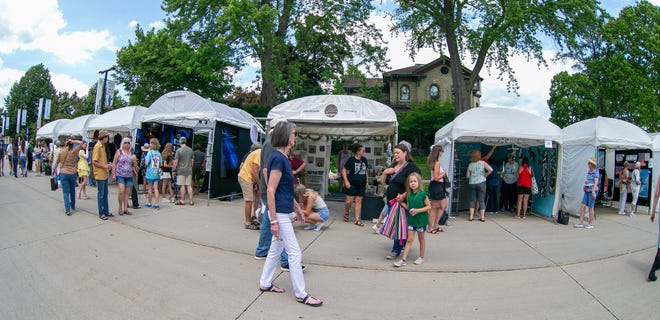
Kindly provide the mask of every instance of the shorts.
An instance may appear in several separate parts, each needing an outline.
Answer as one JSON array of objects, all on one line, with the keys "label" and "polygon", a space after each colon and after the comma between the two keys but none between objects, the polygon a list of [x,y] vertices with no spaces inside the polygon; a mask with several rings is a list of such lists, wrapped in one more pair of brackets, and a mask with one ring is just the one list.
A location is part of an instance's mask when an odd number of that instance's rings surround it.
[{"label": "shorts", "polygon": [[408,231],[413,231],[419,233],[424,233],[427,228],[427,226],[420,226],[422,227],[413,226],[409,225],[408,227]]},{"label": "shorts", "polygon": [[517,186],[518,194],[519,195],[531,195],[531,188],[522,186]]},{"label": "shorts", "polygon": [[446,198],[446,193],[444,185],[444,182],[432,181],[431,180],[429,187],[429,199],[432,200],[442,200]]},{"label": "shorts", "polygon": [[162,173],[160,178],[163,179],[171,179],[171,173],[169,172],[164,172]]},{"label": "shorts", "polygon": [[597,193],[595,197],[594,195],[593,197],[592,192],[584,192],[584,195],[581,204],[584,205],[589,208],[594,208],[597,196]]},{"label": "shorts", "polygon": [[328,207],[322,207],[324,208],[317,209],[316,213],[320,216],[323,221],[327,221],[327,218],[328,220],[330,214],[329,209]]},{"label": "shorts", "polygon": [[344,193],[348,196],[355,196],[364,197],[365,195],[366,189],[366,185],[357,185],[351,184],[351,187],[348,189],[347,190],[345,189],[346,192]]},{"label": "shorts", "polygon": [[128,187],[132,186],[133,184],[133,178],[131,177],[125,177],[117,176],[116,179],[117,184],[123,184]]},{"label": "shorts", "polygon": [[159,178],[153,179],[151,179],[147,178],[147,182],[150,183],[157,183],[161,180]]},{"label": "shorts", "polygon": [[40,154],[35,154],[35,160],[41,161],[43,160],[43,156]]},{"label": "shorts", "polygon": [[244,200],[250,202],[254,201],[254,191],[253,193],[254,188],[252,187],[255,185],[251,182],[246,181],[242,178],[238,176],[238,181],[242,191]]},{"label": "shorts", "polygon": [[182,186],[188,186],[192,184],[192,175],[177,175],[177,185]]}]

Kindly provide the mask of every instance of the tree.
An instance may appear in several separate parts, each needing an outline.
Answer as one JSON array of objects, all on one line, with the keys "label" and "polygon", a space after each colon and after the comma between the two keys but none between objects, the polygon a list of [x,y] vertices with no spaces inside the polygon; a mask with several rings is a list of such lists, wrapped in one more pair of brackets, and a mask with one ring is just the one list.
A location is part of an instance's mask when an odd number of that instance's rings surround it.
[{"label": "tree", "polygon": [[[14,124],[16,119],[18,109],[26,108],[27,112],[26,122],[30,127],[30,136],[34,136],[35,133],[39,98],[53,98],[55,95],[55,89],[51,81],[49,70],[43,64],[39,64],[29,68],[19,81],[14,83],[11,88],[9,93],[4,102],[8,115]],[[19,135],[23,136],[25,131],[21,128],[21,132],[16,132],[16,125],[9,125],[8,135],[16,136]]]},{"label": "tree", "polygon": [[621,119],[635,124],[651,132],[658,132],[658,112],[660,85],[660,59],[658,53],[660,49],[660,8],[644,0],[634,6],[624,8],[616,19],[610,19],[599,30],[600,34],[591,35],[591,39],[603,39],[597,46],[590,45],[590,41],[582,41],[578,47],[589,48],[583,51],[570,52],[570,57],[577,61],[579,72],[571,76],[566,73],[560,73],[554,77],[548,103],[552,112],[551,121],[560,126],[564,126],[599,115]]},{"label": "tree", "polygon": [[434,100],[428,100],[417,104],[411,105],[410,110],[405,113],[399,113],[397,116],[399,120],[399,140],[413,141],[413,145],[423,149],[433,145],[436,131],[452,121],[455,117],[452,102],[441,102]]},{"label": "tree", "polygon": [[[430,47],[438,51],[448,50],[453,84],[455,89],[455,110],[456,116],[470,108],[470,99],[474,86],[483,67],[499,69],[499,78],[508,77],[508,89],[516,91],[518,87],[514,72],[509,63],[509,57],[514,54],[520,54],[530,59],[534,59],[545,65],[542,41],[539,37],[544,34],[552,38],[561,49],[572,45],[571,39],[589,30],[587,22],[592,21],[600,10],[597,0],[558,0],[536,1],[502,0],[497,1],[475,0],[397,0],[400,6],[395,13],[395,31],[410,33],[407,44],[412,57],[420,48]],[[469,80],[464,79],[463,68],[465,56],[469,56],[473,65]]]},{"label": "tree", "polygon": [[366,98],[371,99],[377,101],[381,101],[384,99],[383,94],[383,85],[367,86],[367,79],[364,73],[361,72],[357,66],[353,65],[349,65],[345,74],[341,76],[339,81],[336,82],[333,91],[334,94],[346,94],[343,85],[347,79],[351,78],[355,78],[360,79],[361,85],[359,89],[359,93]]},{"label": "tree", "polygon": [[260,64],[261,90],[260,104],[271,107],[280,99],[287,99],[313,91],[325,84],[336,81],[345,64],[352,63],[380,71],[386,64],[381,32],[368,19],[374,8],[371,0],[284,0],[278,1],[258,0],[164,0],[163,8],[170,16],[167,27],[187,33],[186,37],[197,41],[230,43],[237,60],[250,59],[258,60]]},{"label": "tree", "polygon": [[174,31],[169,29],[151,30],[145,33],[138,25],[135,31],[136,39],[134,43],[129,42],[128,46],[121,48],[117,54],[117,68],[115,77],[125,88],[130,93],[129,104],[148,106],[165,93],[176,90],[186,89],[207,98],[218,101],[231,89],[231,78],[227,69],[233,65],[225,57],[231,55],[227,46],[216,42],[208,42],[196,43],[191,39],[186,40]]}]

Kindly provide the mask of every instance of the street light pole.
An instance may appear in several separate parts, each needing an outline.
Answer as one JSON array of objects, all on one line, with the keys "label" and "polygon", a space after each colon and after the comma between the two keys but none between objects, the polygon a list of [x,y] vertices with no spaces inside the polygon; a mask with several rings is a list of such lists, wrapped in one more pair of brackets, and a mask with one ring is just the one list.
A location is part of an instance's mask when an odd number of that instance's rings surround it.
[{"label": "street light pole", "polygon": [[[106,88],[107,84],[108,72],[116,70],[116,66],[112,66],[111,68],[105,70],[99,71],[99,74],[104,74],[103,89],[102,87],[101,96],[101,104],[99,107],[99,114],[102,114],[105,102]],[[97,90],[99,90],[98,87]]]}]

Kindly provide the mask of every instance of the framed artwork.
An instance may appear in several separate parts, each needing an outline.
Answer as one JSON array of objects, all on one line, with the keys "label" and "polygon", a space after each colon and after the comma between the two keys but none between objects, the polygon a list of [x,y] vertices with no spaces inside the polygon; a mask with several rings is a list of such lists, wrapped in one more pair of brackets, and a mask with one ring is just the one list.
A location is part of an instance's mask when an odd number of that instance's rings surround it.
[{"label": "framed artwork", "polygon": [[371,147],[365,147],[365,153],[371,153]]},{"label": "framed artwork", "polygon": [[316,146],[314,145],[310,145],[308,148],[308,152],[309,154],[313,154],[316,153]]},{"label": "framed artwork", "polygon": [[377,158],[375,161],[375,166],[383,166],[384,164],[383,158]]},{"label": "framed artwork", "polygon": [[368,166],[368,168],[373,169],[375,164],[375,160],[373,159],[369,159],[367,160]]},{"label": "framed artwork", "polygon": [[383,152],[383,148],[381,147],[375,147],[374,150],[374,156],[380,157],[381,155],[382,157]]},{"label": "framed artwork", "polygon": [[323,146],[319,146],[318,150],[320,151],[318,152],[325,152],[325,146],[321,145]]},{"label": "framed artwork", "polygon": [[322,168],[323,166],[324,168],[324,158],[317,157],[316,160],[316,164],[315,162],[316,167]]},{"label": "framed artwork", "polygon": [[313,164],[314,162],[314,157],[308,157],[307,159],[307,163]]}]

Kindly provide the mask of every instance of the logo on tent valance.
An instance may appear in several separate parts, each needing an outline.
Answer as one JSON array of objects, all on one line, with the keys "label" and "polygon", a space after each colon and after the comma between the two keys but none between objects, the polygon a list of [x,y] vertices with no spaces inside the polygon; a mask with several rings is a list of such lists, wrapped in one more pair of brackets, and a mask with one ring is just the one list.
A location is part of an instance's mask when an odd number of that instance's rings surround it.
[{"label": "logo on tent valance", "polygon": [[324,112],[327,117],[331,118],[337,115],[338,111],[338,110],[337,106],[333,104],[330,104],[325,107]]}]

